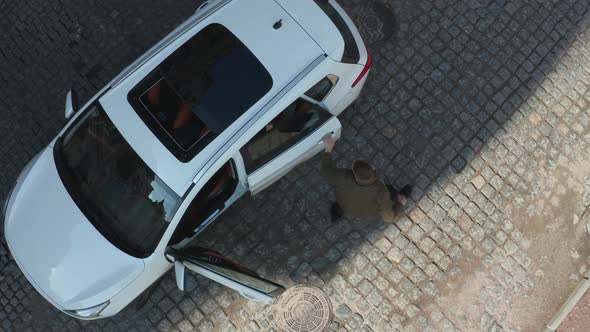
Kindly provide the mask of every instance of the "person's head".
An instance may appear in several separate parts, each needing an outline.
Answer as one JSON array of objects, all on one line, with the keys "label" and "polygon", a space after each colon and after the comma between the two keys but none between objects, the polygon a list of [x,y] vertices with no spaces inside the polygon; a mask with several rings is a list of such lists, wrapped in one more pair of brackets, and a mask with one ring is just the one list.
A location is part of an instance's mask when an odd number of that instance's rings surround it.
[{"label": "person's head", "polygon": [[356,182],[361,185],[365,185],[372,184],[376,179],[376,170],[374,166],[368,162],[363,160],[355,160],[352,165],[352,171]]}]

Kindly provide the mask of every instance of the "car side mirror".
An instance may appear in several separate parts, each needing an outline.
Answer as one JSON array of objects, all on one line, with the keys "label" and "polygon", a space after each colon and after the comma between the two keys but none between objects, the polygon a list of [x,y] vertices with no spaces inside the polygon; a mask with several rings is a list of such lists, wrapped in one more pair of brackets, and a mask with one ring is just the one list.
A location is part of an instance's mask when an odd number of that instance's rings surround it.
[{"label": "car side mirror", "polygon": [[70,119],[74,113],[78,110],[78,100],[77,95],[74,90],[69,90],[66,96],[65,111],[65,115],[66,119]]},{"label": "car side mirror", "polygon": [[177,286],[179,290],[184,291],[186,288],[186,272],[187,274],[186,268],[184,264],[178,260],[177,259],[174,263],[175,267],[175,273]]}]

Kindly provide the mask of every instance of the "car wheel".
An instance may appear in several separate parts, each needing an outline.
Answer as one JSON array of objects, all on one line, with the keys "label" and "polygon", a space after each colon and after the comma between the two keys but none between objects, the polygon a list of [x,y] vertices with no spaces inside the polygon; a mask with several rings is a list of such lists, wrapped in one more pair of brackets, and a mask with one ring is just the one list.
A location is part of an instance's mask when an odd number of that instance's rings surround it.
[{"label": "car wheel", "polygon": [[142,316],[145,315],[150,308],[146,305],[149,299],[156,289],[162,279],[159,279],[150,286],[145,290],[137,297],[130,303],[128,304],[126,308],[121,311],[119,315],[122,319],[133,320],[137,319]]},{"label": "car wheel", "polygon": [[133,310],[138,311],[142,309],[148,301],[151,296],[156,288],[159,284],[161,279],[157,281],[149,287],[133,301],[129,307]]}]

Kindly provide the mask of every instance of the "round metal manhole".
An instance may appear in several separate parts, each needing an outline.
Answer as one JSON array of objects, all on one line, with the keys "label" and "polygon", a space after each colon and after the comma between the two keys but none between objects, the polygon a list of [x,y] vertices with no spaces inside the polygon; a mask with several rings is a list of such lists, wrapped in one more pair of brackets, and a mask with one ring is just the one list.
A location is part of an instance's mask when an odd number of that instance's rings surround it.
[{"label": "round metal manhole", "polygon": [[327,330],[332,322],[333,314],[332,304],[327,294],[317,287],[309,285],[299,285],[290,288],[285,291],[276,302],[275,307],[274,322],[277,329],[286,332],[322,332]]},{"label": "round metal manhole", "polygon": [[389,4],[383,3],[379,1],[362,1],[357,4],[345,5],[347,11],[355,23],[363,39],[367,45],[372,45],[387,39],[396,33],[396,22],[394,14]]}]

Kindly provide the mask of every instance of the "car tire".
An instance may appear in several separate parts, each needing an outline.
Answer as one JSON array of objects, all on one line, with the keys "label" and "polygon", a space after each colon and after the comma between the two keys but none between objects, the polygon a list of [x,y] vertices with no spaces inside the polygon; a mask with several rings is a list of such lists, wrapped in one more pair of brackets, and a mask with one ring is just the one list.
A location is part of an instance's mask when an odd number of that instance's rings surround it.
[{"label": "car tire", "polygon": [[162,279],[159,279],[150,286],[145,290],[122,310],[118,315],[124,319],[132,321],[138,319],[146,314],[150,309],[150,307],[146,305],[149,299],[159,285]]},{"label": "car tire", "polygon": [[161,279],[157,281],[149,287],[134,300],[133,301],[128,307],[134,311],[138,311],[142,309],[146,304],[158,285],[159,285]]}]

